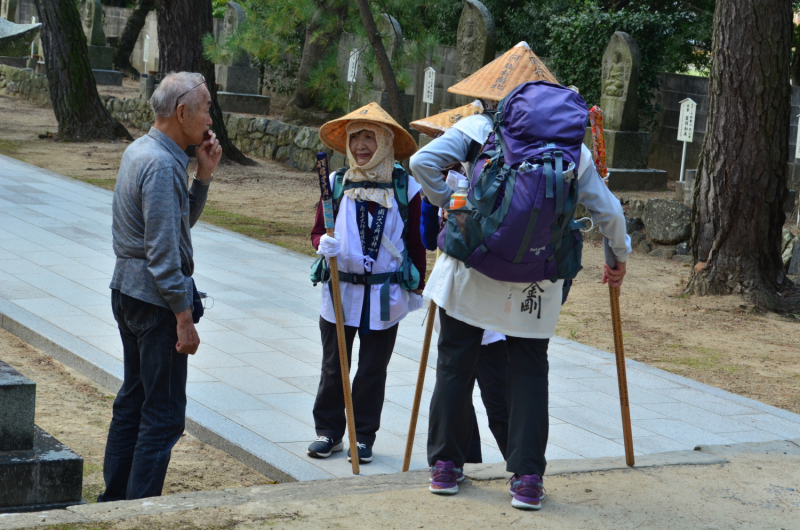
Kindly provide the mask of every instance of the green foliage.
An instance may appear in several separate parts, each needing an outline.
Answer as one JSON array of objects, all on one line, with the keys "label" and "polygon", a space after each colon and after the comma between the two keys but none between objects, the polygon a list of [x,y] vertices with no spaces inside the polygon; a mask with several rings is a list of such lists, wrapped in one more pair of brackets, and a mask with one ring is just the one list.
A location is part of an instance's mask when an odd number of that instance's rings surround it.
[{"label": "green foliage", "polygon": [[227,0],[212,0],[212,14],[213,18],[223,19],[226,10]]},{"label": "green foliage", "polygon": [[602,57],[608,42],[615,31],[623,31],[631,35],[639,44],[642,60],[638,91],[641,127],[646,128],[654,126],[654,118],[659,109],[654,100],[653,91],[658,89],[659,83],[657,76],[659,72],[685,72],[691,67],[700,70],[708,68],[709,55],[697,51],[689,37],[698,35],[697,27],[703,17],[693,12],[662,13],[634,4],[615,12],[607,11],[592,2],[550,19],[550,35],[547,45],[550,55],[550,67],[561,83],[579,87],[581,94],[590,106],[599,103],[602,65]]}]

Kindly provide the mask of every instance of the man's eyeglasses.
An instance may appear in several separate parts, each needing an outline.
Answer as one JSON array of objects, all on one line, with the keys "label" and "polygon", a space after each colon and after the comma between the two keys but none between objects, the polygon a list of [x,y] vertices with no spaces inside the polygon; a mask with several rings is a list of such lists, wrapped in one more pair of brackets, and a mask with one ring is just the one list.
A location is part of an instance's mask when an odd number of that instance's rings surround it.
[{"label": "man's eyeglasses", "polygon": [[201,75],[202,82],[194,86],[188,90],[181,94],[176,98],[176,104],[175,109],[177,110],[178,104],[179,106],[178,100],[182,97],[190,92],[196,88],[203,85],[207,85],[205,78]]}]

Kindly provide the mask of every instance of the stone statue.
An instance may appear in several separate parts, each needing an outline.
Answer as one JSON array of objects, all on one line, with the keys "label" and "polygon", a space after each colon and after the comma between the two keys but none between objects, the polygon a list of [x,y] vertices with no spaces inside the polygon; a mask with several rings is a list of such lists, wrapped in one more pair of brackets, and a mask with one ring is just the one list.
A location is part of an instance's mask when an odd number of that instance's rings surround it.
[{"label": "stone statue", "polygon": [[395,18],[388,14],[384,13],[378,19],[377,24],[378,30],[383,39],[388,58],[392,60],[395,52],[399,51],[402,47],[403,41],[402,31],[399,23]]},{"label": "stone statue", "polygon": [[487,8],[479,0],[466,0],[459,24],[457,35],[457,72],[460,79],[464,79],[495,58],[495,28],[493,20]]},{"label": "stone statue", "polygon": [[[242,7],[237,3],[231,1],[227,3],[224,20],[223,31],[224,38],[229,38],[246,18],[246,15]],[[242,52],[237,55],[231,63],[231,66],[250,67],[251,57],[246,53]]]},{"label": "stone statue", "polygon": [[82,10],[82,23],[84,32],[86,36],[88,45],[95,46],[106,46],[106,39],[103,28],[103,10],[100,0],[87,0],[83,3]]},{"label": "stone statue", "polygon": [[615,32],[610,41],[603,57],[602,68],[602,82],[600,107],[604,110],[605,129],[623,131],[638,131],[638,101],[637,92],[641,59],[638,45],[634,39],[624,32]]}]

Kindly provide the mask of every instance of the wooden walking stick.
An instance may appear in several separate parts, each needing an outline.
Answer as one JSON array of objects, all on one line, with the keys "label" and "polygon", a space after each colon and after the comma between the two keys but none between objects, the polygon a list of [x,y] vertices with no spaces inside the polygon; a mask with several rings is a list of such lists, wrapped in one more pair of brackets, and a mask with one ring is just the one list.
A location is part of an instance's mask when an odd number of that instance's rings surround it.
[{"label": "wooden walking stick", "polygon": [[[344,325],[344,319],[341,299],[337,257],[329,257],[331,291],[335,314],[340,363],[345,404],[346,417],[349,439],[353,474],[358,475],[360,470],[353,409]],[[329,180],[328,160],[326,152],[319,152],[317,156],[317,165],[326,232],[328,236],[334,237],[335,220],[333,212],[332,195]],[[365,291],[365,296],[369,295],[368,291]]]},{"label": "wooden walking stick", "polygon": [[[403,464],[402,468],[402,472],[408,471],[410,465],[417,422],[426,372],[427,364],[437,308],[436,304],[431,300],[429,304],[429,309],[424,338],[417,383],[412,410]],[[437,259],[441,252],[437,250]]]},{"label": "wooden walking stick", "polygon": [[[619,300],[619,289],[609,285],[610,306],[614,341],[623,432],[626,462],[628,466],[633,467],[635,462],[630,414],[630,409],[627,380]],[[595,106],[590,110],[590,119],[592,130],[595,162],[598,172],[608,186],[607,176],[606,157],[603,129],[603,113],[599,107]],[[616,268],[617,262],[608,240],[604,237],[604,249],[605,263],[612,269]]]}]

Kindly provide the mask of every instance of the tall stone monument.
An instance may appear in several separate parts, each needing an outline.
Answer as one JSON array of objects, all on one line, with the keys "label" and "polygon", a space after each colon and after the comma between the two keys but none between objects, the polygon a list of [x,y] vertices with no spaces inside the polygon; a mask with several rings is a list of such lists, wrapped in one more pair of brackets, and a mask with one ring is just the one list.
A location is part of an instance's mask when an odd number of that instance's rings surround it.
[{"label": "tall stone monument", "polygon": [[[234,58],[229,64],[216,66],[216,78],[221,91],[242,94],[258,94],[259,70],[250,66],[251,58],[249,54],[243,52]],[[224,20],[222,39],[228,39],[244,20],[245,22],[246,15],[243,9],[238,3],[230,1],[227,5]]]},{"label": "tall stone monument", "polygon": [[641,57],[638,45],[634,39],[625,32],[614,32],[603,56],[600,108],[603,109],[607,162],[610,174],[609,183],[611,189],[622,190],[666,189],[667,172],[647,168],[650,138],[649,132],[639,131],[637,95]]},{"label": "tall stone monument", "polygon": [[0,513],[41,510],[59,508],[82,503],[83,459],[35,424],[35,404],[36,384],[0,360]]},{"label": "tall stone monument", "polygon": [[493,19],[487,8],[479,0],[466,0],[459,23],[457,34],[457,72],[460,80],[467,77],[483,66],[495,59],[495,28]]},{"label": "tall stone monument", "polygon": [[[219,84],[220,90],[216,95],[223,111],[257,114],[268,114],[270,106],[270,97],[258,95],[259,70],[250,66],[251,58],[249,54],[243,52],[228,64],[215,66],[216,74],[216,79]],[[231,1],[227,3],[221,40],[227,39],[246,19],[245,11],[238,3]]]},{"label": "tall stone monument", "polygon": [[106,45],[106,38],[103,28],[103,9],[100,0],[84,0],[81,10],[83,31],[87,39],[89,62],[94,74],[96,83],[103,85],[115,85],[120,86],[122,82],[122,74],[113,70],[113,58],[114,52],[112,47]]},{"label": "tall stone monument", "polygon": [[387,55],[391,61],[394,57],[395,53],[401,53],[403,44],[403,37],[401,27],[398,21],[391,15],[384,13],[377,19],[377,27],[379,32],[382,37]]}]

